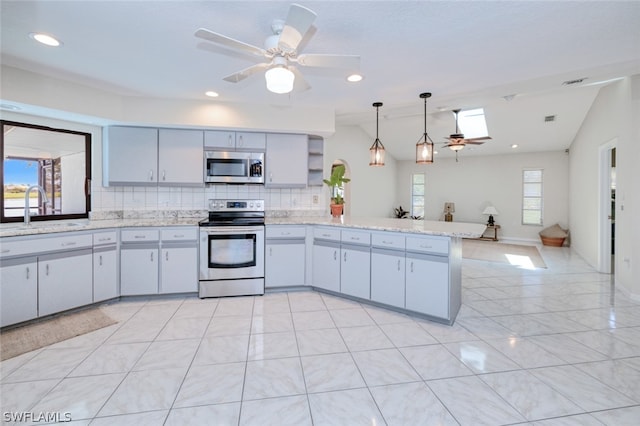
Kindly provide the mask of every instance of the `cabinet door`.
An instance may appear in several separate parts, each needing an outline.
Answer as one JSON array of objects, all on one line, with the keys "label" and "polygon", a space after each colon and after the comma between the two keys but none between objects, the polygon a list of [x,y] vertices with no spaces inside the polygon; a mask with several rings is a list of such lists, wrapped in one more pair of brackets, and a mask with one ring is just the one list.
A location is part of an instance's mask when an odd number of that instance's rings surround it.
[{"label": "cabinet door", "polygon": [[38,284],[37,279],[37,257],[29,257],[10,261],[3,261],[0,267],[0,326],[5,326],[36,318],[38,316],[37,305],[38,299],[37,288]]},{"label": "cabinet door", "polygon": [[107,250],[94,250],[93,257],[93,302],[97,302],[114,298],[119,296],[117,260],[117,250],[114,248]]},{"label": "cabinet door", "polygon": [[212,148],[223,149],[227,150],[235,148],[235,140],[236,136],[235,132],[229,131],[204,131],[204,146],[208,148]]},{"label": "cabinet door", "polygon": [[158,137],[158,181],[159,185],[178,185],[200,186],[204,185],[203,135],[203,131],[175,129],[160,129]]},{"label": "cabinet door", "polygon": [[313,286],[329,290],[336,292],[340,292],[340,250],[339,245],[332,246],[328,245],[320,245],[314,242],[313,249],[313,257],[312,268]]},{"label": "cabinet door", "polygon": [[374,249],[371,256],[371,300],[397,307],[405,308],[405,259],[404,252],[396,252],[388,250],[378,250]]},{"label": "cabinet door", "polygon": [[38,259],[38,287],[39,317],[67,310],[73,308],[93,303],[93,262],[91,249],[88,249],[42,256]]},{"label": "cabinet door", "polygon": [[449,319],[449,289],[448,258],[443,256],[421,256],[419,255],[411,256],[407,253],[406,264],[406,309],[446,319]]},{"label": "cabinet door", "polygon": [[267,134],[267,145],[265,167],[266,175],[265,186],[270,187],[306,187],[308,179],[308,135],[286,134]]},{"label": "cabinet door", "polygon": [[305,284],[305,248],[304,239],[302,242],[294,243],[281,242],[277,241],[271,242],[267,242],[266,249],[265,278],[265,288],[282,287],[301,286]]},{"label": "cabinet door", "polygon": [[161,270],[160,293],[176,293],[197,292],[198,288],[198,253],[196,247],[176,247],[172,248],[163,248],[161,251]]},{"label": "cabinet door", "polygon": [[369,247],[363,248],[358,247],[350,248],[341,248],[341,292],[346,294],[365,299],[370,299],[370,270],[371,264],[370,251]]},{"label": "cabinet door", "polygon": [[119,127],[109,127],[106,131],[104,167],[106,174],[103,178],[103,182],[110,184],[123,185],[156,185],[158,181],[157,165],[158,157],[158,130],[151,128]]},{"label": "cabinet door", "polygon": [[266,148],[266,133],[246,132],[236,132],[236,142],[235,146],[237,150],[254,151],[263,152]]},{"label": "cabinet door", "polygon": [[159,250],[156,248],[150,248],[128,249],[123,248],[121,251],[120,265],[121,269],[121,295],[145,295],[158,293],[158,280],[159,276],[158,263],[158,258]]}]

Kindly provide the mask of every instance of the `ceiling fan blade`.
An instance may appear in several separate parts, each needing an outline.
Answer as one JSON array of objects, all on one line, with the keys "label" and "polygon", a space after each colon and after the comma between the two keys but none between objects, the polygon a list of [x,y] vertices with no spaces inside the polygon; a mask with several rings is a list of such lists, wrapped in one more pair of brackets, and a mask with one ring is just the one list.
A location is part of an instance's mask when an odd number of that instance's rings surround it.
[{"label": "ceiling fan blade", "polygon": [[292,4],[289,10],[288,15],[278,41],[278,46],[284,50],[296,50],[302,39],[309,30],[317,15],[309,9],[297,4]]},{"label": "ceiling fan blade", "polygon": [[341,68],[354,70],[359,70],[360,66],[360,56],[354,55],[344,55],[322,54],[301,54],[296,58],[297,63],[303,66],[333,68]]},{"label": "ceiling fan blade", "polygon": [[302,92],[307,90],[311,88],[311,87],[305,79],[301,72],[295,67],[292,66],[287,68],[293,72],[295,76],[294,83],[294,90],[297,92]]},{"label": "ceiling fan blade", "polygon": [[263,49],[231,38],[200,27],[195,33],[196,37],[215,43],[233,50],[239,50],[243,52],[257,56],[268,56],[266,51]]},{"label": "ceiling fan blade", "polygon": [[268,68],[271,65],[267,63],[262,63],[254,65],[249,67],[230,75],[222,79],[228,82],[235,83],[239,82],[256,73]]},{"label": "ceiling fan blade", "polygon": [[[468,142],[476,142],[489,140],[493,139],[489,136],[485,136],[483,137],[469,138],[465,140]],[[482,143],[484,142],[479,142]]]},{"label": "ceiling fan blade", "polygon": [[465,144],[478,145],[484,144],[486,142],[482,141],[473,139],[466,139],[464,142]]}]

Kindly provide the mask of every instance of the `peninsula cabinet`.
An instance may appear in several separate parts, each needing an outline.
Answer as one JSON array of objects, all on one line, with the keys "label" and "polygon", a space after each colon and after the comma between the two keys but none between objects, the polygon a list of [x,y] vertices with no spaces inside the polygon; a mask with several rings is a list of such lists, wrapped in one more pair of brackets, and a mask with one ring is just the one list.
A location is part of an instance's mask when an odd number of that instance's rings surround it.
[{"label": "peninsula cabinet", "polygon": [[441,318],[449,318],[450,291],[449,282],[449,238],[443,237],[407,237],[406,268],[406,309]]},{"label": "peninsula cabinet", "polygon": [[301,286],[305,285],[305,249],[306,227],[302,226],[272,225],[267,225],[266,230],[265,282],[265,288],[281,288]]},{"label": "peninsula cabinet", "polygon": [[405,235],[386,232],[372,234],[371,273],[371,300],[388,305],[400,308],[405,308]]},{"label": "peninsula cabinet", "polygon": [[371,276],[370,272],[371,264],[370,233],[363,231],[343,230],[341,234],[341,256],[340,279],[340,288],[342,293],[364,299],[370,299],[370,284]]},{"label": "peninsula cabinet", "polygon": [[331,228],[315,227],[313,231],[314,233],[312,256],[312,286],[335,292],[341,292],[341,283],[340,236],[340,230]]},{"label": "peninsula cabinet", "polygon": [[265,183],[265,187],[306,187],[308,182],[308,136],[300,134],[267,134],[266,138]]}]

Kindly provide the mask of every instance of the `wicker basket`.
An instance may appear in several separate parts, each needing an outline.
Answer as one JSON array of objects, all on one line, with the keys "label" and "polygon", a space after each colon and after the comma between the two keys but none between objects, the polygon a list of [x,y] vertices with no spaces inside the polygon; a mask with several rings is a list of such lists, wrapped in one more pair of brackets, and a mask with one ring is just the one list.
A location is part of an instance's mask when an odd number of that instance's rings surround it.
[{"label": "wicker basket", "polygon": [[540,238],[541,238],[543,245],[548,246],[559,247],[563,246],[565,240],[564,236],[563,238],[559,238],[545,237],[541,236]]}]

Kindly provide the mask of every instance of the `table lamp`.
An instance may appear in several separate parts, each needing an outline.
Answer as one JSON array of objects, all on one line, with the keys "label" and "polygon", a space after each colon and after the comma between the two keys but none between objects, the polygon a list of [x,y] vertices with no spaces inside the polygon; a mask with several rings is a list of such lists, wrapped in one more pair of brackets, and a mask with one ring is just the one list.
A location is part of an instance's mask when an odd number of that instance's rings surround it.
[{"label": "table lamp", "polygon": [[489,216],[487,224],[489,226],[494,226],[494,224],[495,224],[493,215],[497,215],[499,214],[495,207],[492,205],[488,205],[484,210],[482,214],[486,215],[490,215]]},{"label": "table lamp", "polygon": [[445,217],[445,221],[448,222],[452,222],[453,217],[452,214],[455,210],[455,203],[451,202],[445,202],[444,207]]}]

